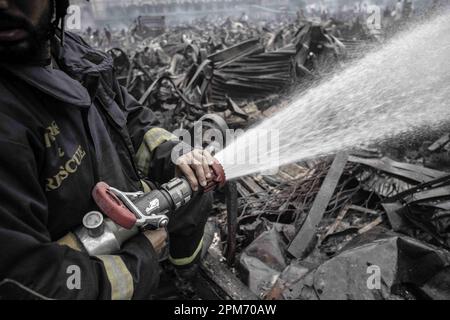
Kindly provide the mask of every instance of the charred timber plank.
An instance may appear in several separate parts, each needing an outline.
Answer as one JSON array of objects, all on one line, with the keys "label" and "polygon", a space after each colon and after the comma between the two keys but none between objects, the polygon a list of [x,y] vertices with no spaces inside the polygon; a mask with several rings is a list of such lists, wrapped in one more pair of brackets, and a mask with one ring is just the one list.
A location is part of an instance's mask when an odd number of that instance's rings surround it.
[{"label": "charred timber plank", "polygon": [[445,187],[440,187],[438,188],[421,191],[404,198],[404,199],[408,204],[412,204],[418,202],[432,201],[433,200],[448,198],[450,197],[450,186],[443,186]]},{"label": "charred timber plank", "polygon": [[250,197],[251,196],[251,192],[249,191],[243,186],[239,183],[237,183],[237,187],[238,193],[241,197],[246,198]]},{"label": "charred timber plank", "polygon": [[395,167],[398,168],[410,171],[417,172],[421,173],[421,174],[429,176],[433,180],[437,178],[442,177],[447,175],[447,173],[442,171],[431,169],[420,165],[416,165],[408,163],[397,162],[393,161]]},{"label": "charred timber plank", "polygon": [[236,251],[237,239],[236,241],[238,226],[238,220],[237,222],[238,214],[238,193],[236,183],[232,181],[227,183],[227,195],[226,199],[227,213],[227,244],[226,257],[228,266],[232,267],[234,265],[236,257]]},{"label": "charred timber plank", "polygon": [[230,300],[259,300],[257,296],[235,276],[227,266],[220,261],[224,258],[216,248],[210,248],[207,255],[201,264],[201,269],[207,278],[221,289]]},{"label": "charred timber plank", "polygon": [[365,213],[373,215],[378,215],[381,213],[378,211],[369,209],[359,206],[355,205],[351,205],[350,204],[349,209],[363,213]]},{"label": "charred timber plank", "polygon": [[416,186],[408,190],[402,192],[384,200],[384,203],[392,203],[411,196],[427,190],[437,189],[450,184],[450,175],[445,175],[447,176],[440,177],[436,179]]},{"label": "charred timber plank", "polygon": [[384,222],[384,217],[380,216],[382,217],[379,217],[373,221],[364,226],[358,230],[358,234],[362,234],[367,232],[371,230],[377,226]]},{"label": "charred timber plank", "polygon": [[350,208],[351,207],[347,205],[341,210],[338,216],[335,220],[333,224],[331,225],[327,231],[321,238],[319,242],[321,243],[322,242],[329,236],[335,232],[347,214]]},{"label": "charred timber plank", "polygon": [[323,183],[319,192],[316,197],[306,220],[298,233],[288,247],[288,252],[293,256],[297,258],[303,258],[306,254],[308,249],[316,234],[317,227],[321,221],[343,173],[348,159],[348,153],[342,152],[337,154],[329,171]]},{"label": "charred timber plank", "polygon": [[359,158],[354,156],[350,156],[348,161],[352,162],[362,164],[373,168],[396,176],[402,178],[419,183],[428,182],[440,177],[446,176],[447,173],[427,168],[420,166],[410,164],[397,162],[392,160],[388,158],[378,159],[367,159]]},{"label": "charred timber plank", "polygon": [[450,140],[450,134],[448,133],[447,133],[431,145],[428,149],[430,152],[434,152],[438,150],[447,144]]},{"label": "charred timber plank", "polygon": [[262,197],[263,195],[267,193],[267,191],[262,188],[250,177],[245,177],[241,179],[242,184],[254,195],[258,197]]}]

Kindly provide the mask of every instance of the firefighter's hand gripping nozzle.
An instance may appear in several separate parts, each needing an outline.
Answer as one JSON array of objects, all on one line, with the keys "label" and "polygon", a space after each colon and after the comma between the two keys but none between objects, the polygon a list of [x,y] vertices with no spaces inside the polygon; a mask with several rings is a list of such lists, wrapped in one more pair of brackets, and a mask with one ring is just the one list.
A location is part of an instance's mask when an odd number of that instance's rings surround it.
[{"label": "firefighter's hand gripping nozzle", "polygon": [[[185,177],[176,178],[165,184],[158,190],[154,190],[148,193],[141,192],[131,193],[124,192],[110,186],[103,182],[98,183],[92,193],[94,199],[101,212],[91,212],[85,215],[82,226],[75,233],[90,255],[102,255],[115,253],[120,250],[122,243],[138,233],[141,229],[154,229],[165,228],[169,222],[169,218],[175,218],[174,213],[189,202],[193,198],[194,193]],[[226,181],[225,175],[222,165],[216,161],[211,166],[213,173],[213,180],[201,191],[205,193],[223,187]],[[104,214],[109,218],[104,218]]]}]

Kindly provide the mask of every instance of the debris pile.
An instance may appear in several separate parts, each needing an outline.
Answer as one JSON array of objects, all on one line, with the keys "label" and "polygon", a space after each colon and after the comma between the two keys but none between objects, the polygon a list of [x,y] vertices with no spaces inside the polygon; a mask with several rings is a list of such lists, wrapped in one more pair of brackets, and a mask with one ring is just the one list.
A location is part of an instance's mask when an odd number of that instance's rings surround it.
[{"label": "debris pile", "polygon": [[[305,21],[269,21],[263,24],[235,21],[228,19],[221,24],[201,21],[195,26],[166,27],[163,19],[140,17],[133,28],[110,34],[107,43],[99,35],[98,31],[87,30],[85,35],[92,45],[108,50],[113,59],[119,82],[141,102],[153,110],[166,129],[190,128],[193,123],[207,113],[221,113],[226,117],[238,117],[246,121],[240,127],[247,128],[250,115],[244,109],[255,102],[260,111],[265,111],[265,106],[279,104],[282,99],[290,90],[321,76],[333,68],[337,67],[346,56],[345,45],[327,30],[324,25]],[[225,119],[233,124],[236,119]]]},{"label": "debris pile", "polygon": [[[374,150],[339,154],[333,159],[324,158],[311,163],[294,164],[283,168],[277,175],[246,177],[236,182],[239,195],[238,222],[236,241],[237,258],[235,262],[237,274],[259,298],[270,299],[450,299],[450,202],[450,174],[418,164],[395,161]],[[447,154],[447,165],[449,159],[446,149],[449,143],[448,133],[434,143],[426,143],[414,162],[427,162],[432,156]],[[222,212],[222,236],[227,239],[226,213]],[[223,206],[217,209],[227,211]]]},{"label": "debris pile", "polygon": [[[236,196],[216,202],[219,237],[202,267],[207,279],[224,290],[227,298],[244,299],[450,299],[450,175],[443,170],[450,170],[450,135],[446,134],[435,142],[427,142],[401,159],[385,151],[365,150],[339,154],[335,157],[312,160],[283,167],[277,175],[243,177],[229,186],[229,193]],[[222,116],[231,128],[247,128],[281,108],[291,89],[307,86],[318,77],[325,76],[343,61],[361,56],[361,47],[367,47],[368,36],[360,25],[332,22],[318,24],[305,21],[282,21],[257,24],[229,19],[220,23],[201,21],[194,26],[166,27],[164,19],[141,19],[133,29],[114,33],[105,44],[97,32],[85,34],[92,44],[110,51],[121,83],[143,104],[152,109],[164,128],[170,130],[190,128],[203,116],[214,114]]]}]

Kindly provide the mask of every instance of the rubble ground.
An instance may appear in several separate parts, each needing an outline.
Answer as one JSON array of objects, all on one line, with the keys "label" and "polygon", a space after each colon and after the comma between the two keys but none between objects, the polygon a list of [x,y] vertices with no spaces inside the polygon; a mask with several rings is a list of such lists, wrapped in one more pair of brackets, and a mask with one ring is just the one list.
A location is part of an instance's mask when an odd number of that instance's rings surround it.
[{"label": "rubble ground", "polygon": [[[329,157],[309,160],[283,167],[276,175],[255,175],[241,178],[233,183],[237,197],[235,222],[230,221],[230,201],[224,200],[232,191],[218,194],[211,225],[217,226],[215,244],[202,268],[208,287],[212,282],[223,291],[214,297],[238,299],[450,299],[450,172],[450,136],[449,125],[422,131],[420,137],[401,137],[387,143]],[[92,45],[108,50],[113,57],[120,81],[140,102],[153,110],[166,129],[189,128],[205,114],[218,114],[225,119],[229,127],[245,129],[283,107],[291,89],[305,88],[363,52],[362,48],[379,43],[360,25],[321,23],[290,19],[262,22],[240,21],[229,18],[214,23],[204,20],[188,26],[166,27],[161,24],[161,30],[142,30],[142,25],[113,33],[108,44],[97,34],[87,30],[84,35]]]}]

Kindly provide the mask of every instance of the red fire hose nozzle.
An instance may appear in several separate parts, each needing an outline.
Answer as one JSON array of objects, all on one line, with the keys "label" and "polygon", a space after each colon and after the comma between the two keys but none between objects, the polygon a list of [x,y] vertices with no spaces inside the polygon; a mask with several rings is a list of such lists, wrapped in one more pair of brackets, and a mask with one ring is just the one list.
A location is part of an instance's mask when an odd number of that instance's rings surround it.
[{"label": "red fire hose nozzle", "polygon": [[208,183],[208,185],[204,188],[204,192],[206,193],[210,191],[214,190],[217,188],[221,188],[225,185],[226,181],[226,177],[225,172],[222,165],[216,160],[214,160],[213,165],[212,163],[211,168],[213,172],[213,177],[212,181]]},{"label": "red fire hose nozzle", "polygon": [[[117,224],[127,229],[131,229],[136,226],[151,226],[155,228],[166,227],[169,221],[168,214],[172,213],[179,208],[189,202],[193,195],[193,191],[185,178],[176,178],[166,184],[162,185],[160,190],[155,190],[145,194],[144,192],[129,193],[123,192],[114,188],[103,182],[98,183],[91,194],[101,211]],[[203,190],[204,193],[212,191],[225,185],[226,181],[225,173],[223,167],[217,160],[211,166],[213,173],[213,178]]]}]

